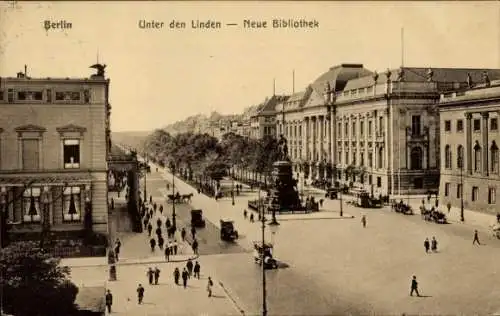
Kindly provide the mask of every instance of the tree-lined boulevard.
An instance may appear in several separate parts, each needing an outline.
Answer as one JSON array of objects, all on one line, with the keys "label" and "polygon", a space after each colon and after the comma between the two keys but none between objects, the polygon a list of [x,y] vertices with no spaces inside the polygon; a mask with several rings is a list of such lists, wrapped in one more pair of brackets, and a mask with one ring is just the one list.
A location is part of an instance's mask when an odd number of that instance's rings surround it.
[{"label": "tree-lined boulevard", "polygon": [[[282,215],[279,219],[281,225],[277,234],[273,236],[266,232],[268,238],[274,241],[276,258],[287,265],[279,269],[267,271],[268,307],[270,315],[307,315],[414,314],[445,314],[486,315],[500,311],[500,304],[497,299],[500,289],[496,277],[500,256],[496,250],[500,247],[499,242],[486,233],[486,229],[480,230],[481,246],[472,245],[473,227],[466,224],[439,225],[421,220],[420,216],[404,216],[391,212],[387,207],[375,210],[360,209],[349,205],[344,205],[344,219],[338,217],[339,200],[326,200],[315,220],[304,220],[304,215]],[[231,198],[225,197],[217,201],[203,194],[198,194],[194,188],[176,178],[175,183],[177,189],[184,194],[193,192],[192,205],[175,205],[182,224],[190,207],[201,208],[208,225],[207,231],[199,230],[201,255],[199,259],[204,271],[223,283],[229,294],[248,315],[260,314],[262,300],[261,269],[253,262],[251,242],[259,239],[260,233],[259,223],[251,223],[243,217],[243,211],[249,199],[255,198],[257,191],[250,192],[246,185],[244,194],[235,197],[235,206],[231,202]],[[165,198],[167,181],[171,183],[172,177],[168,170],[160,168],[156,174],[156,165],[151,164],[152,173],[147,178],[148,191],[154,199]],[[239,240],[227,251],[221,250],[223,243],[218,237],[219,218],[232,218],[240,234]],[[434,236],[438,239],[438,253],[425,254],[423,241]],[[421,297],[410,297],[410,280],[413,275],[417,276]],[[367,215],[367,227],[363,229],[360,220],[362,214]],[[222,314],[214,304],[214,310],[205,310],[209,314]],[[306,189],[307,193],[322,196],[311,189]],[[171,206],[166,204],[165,211],[171,215]],[[221,181],[223,186],[229,185],[230,181]],[[166,181],[159,181],[160,176]]]}]

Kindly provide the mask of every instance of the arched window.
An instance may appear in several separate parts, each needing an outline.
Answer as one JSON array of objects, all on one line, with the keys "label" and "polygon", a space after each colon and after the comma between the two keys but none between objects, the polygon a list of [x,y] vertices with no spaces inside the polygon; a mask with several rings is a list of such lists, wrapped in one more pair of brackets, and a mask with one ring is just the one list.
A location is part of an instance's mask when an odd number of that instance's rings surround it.
[{"label": "arched window", "polygon": [[462,145],[459,145],[457,148],[457,166],[460,170],[461,169],[464,167],[464,150]]},{"label": "arched window", "polygon": [[452,161],[452,156],[451,149],[449,145],[446,145],[445,148],[445,168],[447,169],[451,169]]},{"label": "arched window", "polygon": [[419,147],[413,147],[411,151],[411,169],[414,170],[418,170],[422,169],[422,162],[423,156],[422,149]]},{"label": "arched window", "polygon": [[480,172],[481,168],[481,148],[477,142],[476,141],[476,145],[474,147],[474,171],[476,172]]},{"label": "arched window", "polygon": [[384,154],[384,149],[385,148],[381,147],[378,152],[378,168],[381,169],[383,168]]},{"label": "arched window", "polygon": [[499,151],[495,141],[493,141],[491,147],[490,146],[491,165],[491,172],[494,173],[498,173],[499,169]]}]

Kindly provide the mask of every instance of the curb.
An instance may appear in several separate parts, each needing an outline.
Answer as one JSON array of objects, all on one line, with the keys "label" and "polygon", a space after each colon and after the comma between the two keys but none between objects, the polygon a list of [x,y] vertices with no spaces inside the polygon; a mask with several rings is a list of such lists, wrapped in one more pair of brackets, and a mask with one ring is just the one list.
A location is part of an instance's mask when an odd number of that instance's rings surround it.
[{"label": "curb", "polygon": [[[145,261],[141,262],[142,261],[126,262],[118,262],[113,265],[118,266],[134,265],[145,264],[150,264],[173,263],[186,262],[189,260],[195,260],[199,258],[199,255],[193,255],[184,259],[179,259],[166,261],[164,260]],[[105,263],[107,264],[99,264],[77,265],[67,265],[68,267],[73,268],[97,267],[107,267],[114,264],[109,264]]]},{"label": "curb", "polygon": [[218,282],[221,287],[231,301],[233,306],[237,311],[237,312],[243,316],[247,315],[246,314],[245,311],[238,303],[235,298],[231,295],[230,291],[226,288],[221,280],[218,281]]},{"label": "curb", "polygon": [[277,218],[278,221],[295,221],[314,220],[340,220],[353,219],[356,217],[352,215],[347,215],[349,216],[337,217],[324,217],[306,218]]}]

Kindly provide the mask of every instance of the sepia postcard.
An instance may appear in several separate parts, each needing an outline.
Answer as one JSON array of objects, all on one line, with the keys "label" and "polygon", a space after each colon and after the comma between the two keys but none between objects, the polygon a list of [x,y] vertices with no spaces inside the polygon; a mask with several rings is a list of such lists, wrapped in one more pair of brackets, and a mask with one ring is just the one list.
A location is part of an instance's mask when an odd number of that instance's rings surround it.
[{"label": "sepia postcard", "polygon": [[130,316],[197,315],[500,315],[500,2],[494,1],[57,1],[0,1],[0,315],[23,316],[124,315]]}]

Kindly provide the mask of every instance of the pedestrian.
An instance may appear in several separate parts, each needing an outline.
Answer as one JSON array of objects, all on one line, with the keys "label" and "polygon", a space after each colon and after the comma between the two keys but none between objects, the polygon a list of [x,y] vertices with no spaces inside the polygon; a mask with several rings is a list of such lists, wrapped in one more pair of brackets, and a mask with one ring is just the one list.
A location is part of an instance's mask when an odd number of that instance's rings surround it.
[{"label": "pedestrian", "polygon": [[182,273],[183,287],[186,288],[187,286],[187,280],[189,275],[186,269],[187,268],[184,268]]},{"label": "pedestrian", "polygon": [[119,261],[119,256],[121,245],[121,240],[120,242],[119,238],[116,238],[114,250],[115,254],[116,261]]},{"label": "pedestrian", "polygon": [[319,201],[319,206],[322,207],[323,207],[323,203],[324,201],[325,200],[321,199]]},{"label": "pedestrian", "polygon": [[152,227],[151,223],[148,223],[147,229],[148,231],[148,236],[151,237]]},{"label": "pedestrian", "polygon": [[138,304],[142,304],[144,296],[144,293],[145,291],[142,285],[140,284],[139,283],[137,290],[138,300]]},{"label": "pedestrian", "polygon": [[173,240],[175,241],[172,243],[173,250],[173,254],[176,255],[177,255],[178,249],[178,245],[177,240]]},{"label": "pedestrian", "polygon": [[165,258],[167,262],[169,261],[170,253],[171,249],[170,248],[168,243],[166,247],[165,248],[164,254],[165,252]]},{"label": "pedestrian", "polygon": [[415,277],[414,275],[411,281],[411,287],[410,296],[413,296],[413,292],[416,292],[418,298],[420,296],[418,290],[418,283],[416,279],[416,275]]},{"label": "pedestrian", "polygon": [[113,297],[109,289],[108,289],[106,294],[105,297],[105,303],[109,314],[110,312],[111,314],[111,309],[113,302]]},{"label": "pedestrian", "polygon": [[193,268],[193,264],[191,260],[192,259],[188,259],[187,264],[186,262],[186,267],[188,272],[188,276],[190,277],[192,276]]},{"label": "pedestrian", "polygon": [[194,277],[196,277],[196,278],[200,279],[200,273],[201,267],[198,261],[196,261],[193,269],[194,273]]},{"label": "pedestrian", "polygon": [[149,204],[153,204],[152,195],[150,195],[149,202]]},{"label": "pedestrian", "polygon": [[114,200],[115,199],[111,198],[111,209],[114,210]]},{"label": "pedestrian", "polygon": [[149,209],[149,214],[150,218],[153,218],[153,210],[151,209]]},{"label": "pedestrian", "polygon": [[161,215],[163,212],[163,205],[160,205],[159,210]]},{"label": "pedestrian", "polygon": [[426,238],[424,242],[424,244],[425,252],[428,253],[429,251],[430,244],[428,238]]},{"label": "pedestrian", "polygon": [[155,202],[153,205],[154,213],[156,213],[157,209],[157,205]]},{"label": "pedestrian", "polygon": [[252,212],[250,215],[250,222],[253,223],[254,221],[254,215]]},{"label": "pedestrian", "polygon": [[156,166],[156,172],[158,172],[158,168]]},{"label": "pedestrian", "polygon": [[479,239],[478,234],[478,230],[475,230],[474,233],[473,245],[477,242],[478,245],[481,245]]},{"label": "pedestrian", "polygon": [[174,270],[174,280],[176,285],[179,285],[180,272],[178,267],[177,266]]},{"label": "pedestrian", "polygon": [[171,223],[169,218],[167,216],[166,222],[165,222],[167,230],[171,227]]},{"label": "pedestrian", "polygon": [[154,276],[154,272],[152,268],[150,267],[149,267],[147,272],[146,274],[148,278],[149,284],[152,285],[153,283]]},{"label": "pedestrian", "polygon": [[156,227],[158,228],[155,230],[156,235],[159,237],[162,235],[162,231],[160,227]]},{"label": "pedestrian", "polygon": [[211,278],[212,277],[208,277],[207,287],[208,297],[211,297],[212,296],[212,292],[213,282]]},{"label": "pedestrian", "polygon": [[192,238],[195,239],[196,235],[196,230],[194,226],[192,226],[191,230]]},{"label": "pedestrian", "polygon": [[245,208],[243,212],[244,219],[247,219],[247,211]]},{"label": "pedestrian", "polygon": [[366,222],[367,224],[366,215],[363,215],[361,219],[361,221],[364,229],[365,227],[366,229]]},{"label": "pedestrian", "polygon": [[181,235],[182,241],[185,241],[186,233],[186,231],[184,227],[181,229]]},{"label": "pedestrian", "polygon": [[147,229],[148,222],[149,220],[147,216],[145,216],[143,221],[144,227],[144,229]]},{"label": "pedestrian", "polygon": [[151,238],[150,241],[151,252],[154,252],[155,251],[156,241],[154,238]]},{"label": "pedestrian", "polygon": [[195,238],[192,244],[192,249],[194,253],[194,254],[198,255],[198,242]]},{"label": "pedestrian", "polygon": [[154,272],[154,281],[155,285],[159,285],[158,284],[160,273],[161,271],[157,268],[159,267],[155,267]]},{"label": "pedestrian", "polygon": [[162,221],[159,217],[157,220],[157,227],[160,228],[161,228],[162,222]]},{"label": "pedestrian", "polygon": [[433,235],[431,242],[431,249],[433,252],[437,252],[437,244],[438,244],[436,239]]},{"label": "pedestrian", "polygon": [[158,237],[158,246],[160,250],[163,250],[164,243],[164,239],[160,234]]}]

